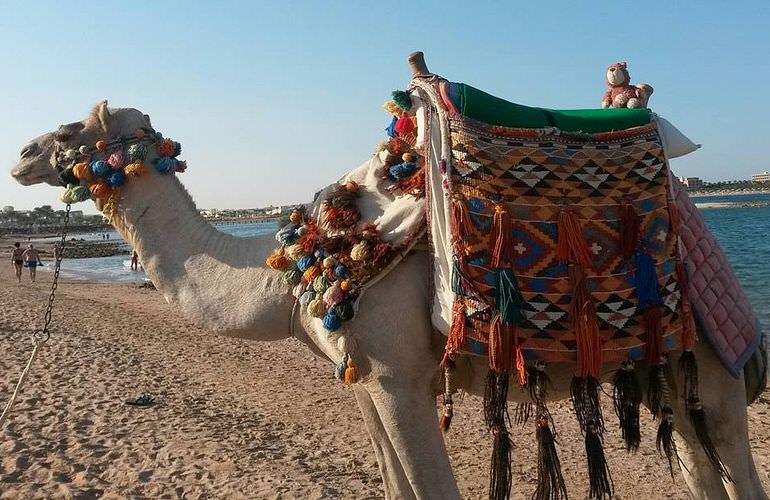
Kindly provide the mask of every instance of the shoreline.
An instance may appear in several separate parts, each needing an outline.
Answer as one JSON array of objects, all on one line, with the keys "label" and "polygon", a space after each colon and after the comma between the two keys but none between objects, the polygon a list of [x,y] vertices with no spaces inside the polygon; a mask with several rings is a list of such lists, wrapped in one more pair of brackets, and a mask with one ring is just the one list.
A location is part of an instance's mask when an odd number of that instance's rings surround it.
[{"label": "shoreline", "polygon": [[704,191],[702,190],[686,191],[690,197],[715,197],[726,196],[751,195],[770,194],[770,188],[766,189],[725,189]]}]

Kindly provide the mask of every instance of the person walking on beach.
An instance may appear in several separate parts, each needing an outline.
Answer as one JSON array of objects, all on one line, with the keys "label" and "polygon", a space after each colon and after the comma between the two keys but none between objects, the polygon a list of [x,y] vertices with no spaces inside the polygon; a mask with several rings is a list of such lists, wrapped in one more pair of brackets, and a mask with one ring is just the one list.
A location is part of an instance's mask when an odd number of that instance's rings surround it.
[{"label": "person walking on beach", "polygon": [[20,243],[16,242],[13,249],[11,259],[15,272],[18,282],[21,283],[21,279],[23,264],[23,256],[24,250],[20,247]]},{"label": "person walking on beach", "polygon": [[131,262],[130,269],[133,270],[138,270],[138,258],[139,258],[138,254],[136,250],[133,250],[133,252],[131,258]]},{"label": "person walking on beach", "polygon": [[22,258],[24,262],[24,266],[29,268],[31,281],[34,283],[36,278],[36,268],[38,265],[42,265],[39,254],[38,250],[34,248],[31,243],[23,253]]}]

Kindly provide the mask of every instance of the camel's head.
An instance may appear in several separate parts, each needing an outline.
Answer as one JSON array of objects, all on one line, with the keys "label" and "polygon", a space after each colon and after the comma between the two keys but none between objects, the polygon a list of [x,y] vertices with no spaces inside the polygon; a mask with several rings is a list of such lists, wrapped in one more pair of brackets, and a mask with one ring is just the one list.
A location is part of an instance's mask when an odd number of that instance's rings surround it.
[{"label": "camel's head", "polygon": [[56,186],[62,185],[58,175],[57,165],[61,155],[70,150],[76,150],[83,145],[92,146],[99,140],[142,128],[151,128],[149,117],[136,109],[126,108],[110,110],[106,100],[96,105],[84,120],[61,125],[57,130],[40,136],[32,140],[21,149],[19,161],[10,174],[21,184],[26,186],[44,182]]},{"label": "camel's head", "polygon": [[628,85],[630,81],[630,76],[627,69],[627,62],[620,62],[609,65],[606,74],[607,84],[610,86],[621,86]]}]

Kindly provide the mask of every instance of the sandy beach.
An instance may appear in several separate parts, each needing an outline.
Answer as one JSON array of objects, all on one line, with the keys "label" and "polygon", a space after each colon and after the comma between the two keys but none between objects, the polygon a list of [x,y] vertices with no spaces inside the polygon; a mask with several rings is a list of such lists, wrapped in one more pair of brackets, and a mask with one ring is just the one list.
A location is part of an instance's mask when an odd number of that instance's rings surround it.
[{"label": "sandy beach", "polygon": [[[53,318],[51,339],[41,352],[0,440],[0,498],[137,498],[380,498],[383,494],[376,462],[350,389],[332,379],[332,365],[314,357],[305,347],[293,340],[264,344],[216,336],[188,323],[155,291],[134,286],[67,281],[60,284]],[[52,274],[40,271],[38,283],[30,284],[27,274],[18,286],[7,263],[0,268],[0,348],[5,354],[0,360],[0,401],[4,405],[31,351],[30,329],[41,326]],[[681,474],[673,480],[654,446],[655,425],[644,412],[642,448],[629,458],[613,425],[608,427],[605,446],[618,498],[688,498]],[[485,498],[491,439],[484,430],[480,398],[459,396],[453,428],[446,439],[461,491],[465,498]],[[560,435],[560,453],[571,498],[583,498],[587,487],[582,440],[567,402],[551,405]],[[514,431],[514,499],[526,499],[533,493],[536,474],[536,447],[532,425]],[[767,394],[749,410],[750,430],[755,459],[766,489],[770,490],[770,400]],[[123,403],[146,391],[158,398],[155,407],[138,408]],[[610,405],[605,405],[605,415],[611,415]]]}]

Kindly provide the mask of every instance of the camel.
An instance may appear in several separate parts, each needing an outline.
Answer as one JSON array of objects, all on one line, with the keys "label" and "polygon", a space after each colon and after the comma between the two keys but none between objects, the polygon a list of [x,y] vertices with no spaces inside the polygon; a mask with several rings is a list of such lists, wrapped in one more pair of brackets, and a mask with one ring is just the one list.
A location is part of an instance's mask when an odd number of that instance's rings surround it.
[{"label": "camel", "polygon": [[[260,341],[274,341],[294,336],[318,355],[336,364],[344,358],[336,337],[325,330],[319,320],[293,311],[295,302],[280,272],[266,267],[265,260],[277,246],[273,236],[238,238],[219,232],[200,216],[194,203],[177,176],[160,174],[150,168],[146,175],[126,183],[110,223],[142,257],[145,271],[166,300],[191,320],[214,333]],[[347,349],[355,354],[362,377],[351,386],[363,416],[380,469],[386,498],[460,499],[438,422],[436,401],[439,364],[444,347],[431,322],[431,267],[427,254],[415,252],[366,292],[355,318],[345,324]],[[706,342],[699,341],[694,349],[700,365],[701,397],[711,420],[710,432],[732,481],[722,481],[695,438],[682,397],[677,396],[676,380],[672,385],[679,453],[686,484],[693,498],[767,499],[756,470],[749,445],[747,422],[747,395],[743,377],[735,379],[725,370]],[[24,186],[44,182],[58,187],[55,152],[152,127],[149,116],[133,108],[111,108],[102,100],[84,120],[60,126],[56,131],[37,137],[24,147],[11,175]],[[456,386],[472,395],[483,395],[487,361],[482,357],[466,357],[457,363]],[[574,366],[556,365],[548,367],[554,389],[548,393],[551,400],[567,399]],[[510,401],[529,400],[522,391],[510,391]],[[676,365],[679,353],[673,353],[672,364]],[[603,373],[617,368],[607,365]]]}]

